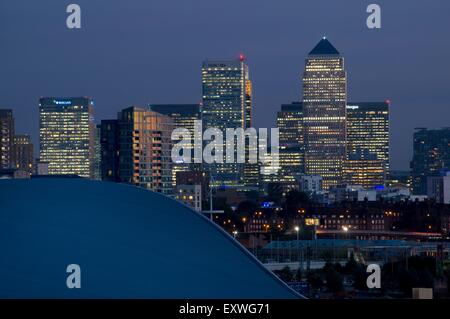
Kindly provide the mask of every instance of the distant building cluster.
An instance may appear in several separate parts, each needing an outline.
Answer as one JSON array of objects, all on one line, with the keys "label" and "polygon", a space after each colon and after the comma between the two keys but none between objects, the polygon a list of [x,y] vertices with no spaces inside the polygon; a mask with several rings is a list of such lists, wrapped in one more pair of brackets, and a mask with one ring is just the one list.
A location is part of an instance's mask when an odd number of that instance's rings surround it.
[{"label": "distant building cluster", "polygon": [[446,128],[438,130],[433,130],[422,128],[418,128],[414,134],[413,158],[411,162],[412,176],[412,181],[413,193],[426,195],[433,198],[439,202],[449,204],[450,202],[450,128]]},{"label": "distant building cluster", "polygon": [[34,160],[34,152],[33,145],[31,142],[31,137],[28,135],[16,135],[14,119],[12,110],[8,109],[0,109],[0,178],[5,176],[15,178],[29,178],[33,170]]},{"label": "distant building cluster", "polygon": [[[291,189],[305,192],[315,201],[324,204],[345,200],[372,201],[383,199],[432,199],[441,203],[450,203],[450,129],[418,129],[414,135],[414,151],[410,173],[390,170],[390,101],[356,102],[348,101],[347,74],[343,57],[325,37],[306,56],[302,81],[303,95],[298,102],[282,105],[275,118],[279,132],[279,165],[273,174],[261,174],[274,168],[264,167],[263,163],[249,164],[250,143],[245,146],[246,162],[217,164],[173,162],[171,155],[172,146],[179,141],[172,139],[172,130],[179,128],[194,131],[196,121],[201,121],[203,130],[210,128],[227,129],[247,129],[252,127],[253,102],[252,85],[249,68],[243,55],[233,60],[208,60],[202,63],[202,102],[198,104],[154,104],[128,107],[119,111],[116,118],[94,122],[94,101],[87,97],[44,97],[39,100],[39,156],[36,160],[30,136],[15,134],[12,110],[0,109],[0,168],[2,177],[25,178],[34,175],[70,175],[106,181],[132,184],[171,196],[201,211],[205,209],[202,204],[213,194],[236,199],[255,193],[284,197]],[[191,139],[191,147],[197,141]]]}]

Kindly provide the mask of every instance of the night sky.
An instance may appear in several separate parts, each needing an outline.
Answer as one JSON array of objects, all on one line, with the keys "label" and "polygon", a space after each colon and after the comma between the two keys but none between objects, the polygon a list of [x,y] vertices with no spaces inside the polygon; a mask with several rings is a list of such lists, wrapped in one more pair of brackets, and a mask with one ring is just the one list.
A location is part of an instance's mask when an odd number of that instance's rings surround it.
[{"label": "night sky", "polygon": [[[207,58],[235,58],[242,52],[247,56],[254,87],[254,125],[258,127],[273,127],[280,104],[301,99],[301,76],[306,55],[325,34],[344,56],[348,72],[350,101],[392,100],[391,121],[391,161],[394,169],[407,169],[411,158],[413,132],[415,127],[439,127],[450,126],[450,91],[449,84],[450,62],[450,0],[369,0],[148,0],[27,0],[0,0],[0,108],[13,108],[17,133],[29,133],[38,145],[38,98],[42,96],[88,96],[95,99],[95,120],[115,118],[118,110],[133,105],[146,105],[150,103],[195,103],[201,101],[201,61]],[[382,9],[382,30],[369,30],[366,26],[366,6],[371,3],[379,3]],[[82,30],[69,30],[66,26],[66,6],[71,3],[80,4],[82,11]]]}]

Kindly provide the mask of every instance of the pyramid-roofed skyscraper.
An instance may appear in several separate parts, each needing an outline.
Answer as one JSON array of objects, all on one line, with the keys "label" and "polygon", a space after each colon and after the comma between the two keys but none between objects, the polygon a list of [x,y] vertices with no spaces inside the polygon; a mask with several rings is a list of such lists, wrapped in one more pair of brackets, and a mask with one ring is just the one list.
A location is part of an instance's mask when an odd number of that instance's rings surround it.
[{"label": "pyramid-roofed skyscraper", "polygon": [[322,176],[325,189],[342,184],[342,170],[346,155],[346,113],[347,91],[347,77],[344,65],[344,59],[336,48],[324,37],[310,52],[306,60],[303,76],[303,101],[304,123],[305,155],[305,174]]}]

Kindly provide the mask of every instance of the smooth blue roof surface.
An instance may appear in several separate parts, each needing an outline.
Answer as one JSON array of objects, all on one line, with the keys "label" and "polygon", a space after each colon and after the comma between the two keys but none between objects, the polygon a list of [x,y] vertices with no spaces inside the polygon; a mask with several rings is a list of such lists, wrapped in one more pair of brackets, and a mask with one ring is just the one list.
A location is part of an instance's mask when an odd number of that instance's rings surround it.
[{"label": "smooth blue roof surface", "polygon": [[[81,179],[42,178],[27,180],[0,180],[0,297],[5,298],[299,298],[296,294],[265,268],[231,237],[207,219],[185,206],[165,196],[132,186],[92,181]],[[78,264],[81,268],[81,289],[68,289],[66,285],[66,267],[70,264]]]}]

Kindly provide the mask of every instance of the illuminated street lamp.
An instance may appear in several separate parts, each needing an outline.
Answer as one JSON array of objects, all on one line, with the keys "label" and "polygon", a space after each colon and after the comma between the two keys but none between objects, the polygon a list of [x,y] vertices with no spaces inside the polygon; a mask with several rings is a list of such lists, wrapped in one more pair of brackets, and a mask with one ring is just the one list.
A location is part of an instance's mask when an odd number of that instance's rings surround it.
[{"label": "illuminated street lamp", "polygon": [[345,239],[348,239],[349,226],[343,226],[342,229],[345,234]]},{"label": "illuminated street lamp", "polygon": [[299,245],[299,234],[300,228],[299,226],[295,226],[294,229],[296,231],[297,237],[297,242],[296,240],[297,248],[297,258],[299,262],[299,268],[301,269],[303,268],[303,264],[301,260],[300,262]]},{"label": "illuminated street lamp", "polygon": [[238,232],[239,231],[235,230],[231,233],[233,233],[233,237],[236,238],[238,233]]}]

